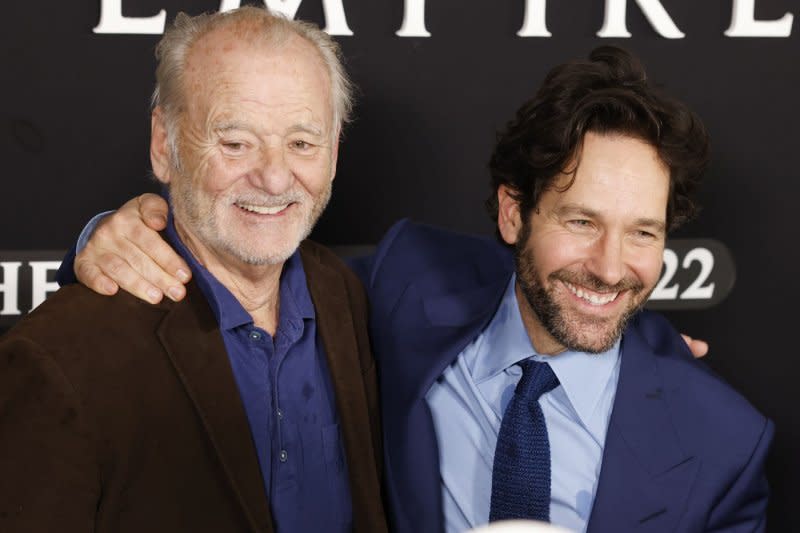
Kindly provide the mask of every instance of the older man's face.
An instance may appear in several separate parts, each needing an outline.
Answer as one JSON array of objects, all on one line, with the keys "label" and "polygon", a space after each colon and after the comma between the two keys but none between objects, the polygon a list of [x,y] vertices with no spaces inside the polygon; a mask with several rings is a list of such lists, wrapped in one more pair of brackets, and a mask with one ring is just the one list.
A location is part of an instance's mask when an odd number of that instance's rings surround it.
[{"label": "older man's face", "polygon": [[170,166],[168,177],[178,230],[187,233],[192,245],[205,247],[223,261],[231,259],[251,265],[279,264],[290,256],[309,232],[327,204],[335,171],[338,132],[333,121],[330,81],[322,61],[311,45],[295,35],[279,47],[244,43],[230,30],[218,30],[203,38],[189,53],[184,86],[186,107],[179,123],[179,148],[180,170]]},{"label": "older man's face", "polygon": [[501,190],[501,232],[505,239],[517,247],[517,291],[522,315],[537,350],[546,353],[556,353],[564,349],[589,352],[600,352],[610,349],[620,336],[628,318],[643,305],[656,283],[661,272],[669,188],[669,172],[653,147],[640,140],[628,137],[588,133],[585,138],[574,183],[565,190],[571,176],[563,175],[557,185],[543,193],[526,226],[518,216],[504,219],[502,211],[514,214],[513,205]]}]

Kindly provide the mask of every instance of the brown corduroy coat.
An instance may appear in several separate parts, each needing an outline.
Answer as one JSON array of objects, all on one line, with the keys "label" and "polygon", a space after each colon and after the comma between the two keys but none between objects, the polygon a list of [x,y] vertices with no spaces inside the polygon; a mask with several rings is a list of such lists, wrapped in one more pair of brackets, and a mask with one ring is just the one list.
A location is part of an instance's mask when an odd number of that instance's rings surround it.
[{"label": "brown corduroy coat", "polygon": [[[149,305],[126,293],[104,298],[78,285],[63,288],[0,339],[0,531],[7,532],[272,532],[273,526],[249,426],[216,321],[202,293],[192,281],[183,302]],[[381,496],[381,450],[376,373],[367,338],[367,304],[360,282],[329,250],[308,241],[301,244],[301,254],[332,379],[348,467],[353,506],[354,532],[372,533],[387,531]]]}]

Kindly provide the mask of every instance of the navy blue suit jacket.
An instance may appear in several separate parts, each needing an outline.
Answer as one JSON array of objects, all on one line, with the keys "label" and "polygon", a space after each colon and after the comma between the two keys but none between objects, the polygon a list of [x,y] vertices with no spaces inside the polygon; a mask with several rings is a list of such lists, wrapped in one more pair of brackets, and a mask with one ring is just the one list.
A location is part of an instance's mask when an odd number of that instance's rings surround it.
[{"label": "navy blue suit jacket", "polygon": [[[749,405],[747,401],[692,357],[678,333],[659,315],[644,311],[632,320],[623,335],[619,383],[607,435],[597,493],[588,526],[588,532],[689,532],[712,531],[739,532],[764,531],[768,490],[763,466],[773,434],[773,424]],[[496,242],[403,221],[393,227],[379,245],[375,254],[352,265],[366,285],[371,305],[371,338],[379,366],[385,441],[386,490],[393,528],[398,533],[436,533],[444,531],[439,468],[439,448],[429,408],[424,398],[430,386],[489,322],[498,306],[514,267],[510,252]]]}]

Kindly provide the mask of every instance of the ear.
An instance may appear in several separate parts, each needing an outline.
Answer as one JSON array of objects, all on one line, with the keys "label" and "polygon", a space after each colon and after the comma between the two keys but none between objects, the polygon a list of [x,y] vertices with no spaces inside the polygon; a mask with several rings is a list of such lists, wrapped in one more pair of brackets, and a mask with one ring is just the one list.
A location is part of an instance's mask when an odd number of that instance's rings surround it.
[{"label": "ear", "polygon": [[510,245],[516,245],[522,226],[522,223],[519,206],[519,202],[513,197],[511,189],[504,185],[500,185],[497,192],[498,198],[498,218],[497,223],[500,234],[505,242]]},{"label": "ear", "polygon": [[169,183],[170,151],[164,113],[160,107],[156,107],[151,114],[151,133],[150,156],[153,172],[157,179],[163,183]]},{"label": "ear", "polygon": [[341,132],[341,127],[337,127],[331,146],[331,166],[330,170],[331,174],[331,182],[335,177],[337,168],[338,156],[339,143]]}]

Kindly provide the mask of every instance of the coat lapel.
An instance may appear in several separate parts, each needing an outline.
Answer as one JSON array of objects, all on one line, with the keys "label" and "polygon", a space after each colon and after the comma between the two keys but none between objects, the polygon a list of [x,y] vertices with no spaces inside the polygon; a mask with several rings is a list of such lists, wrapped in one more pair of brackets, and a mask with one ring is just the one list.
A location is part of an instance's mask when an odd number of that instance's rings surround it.
[{"label": "coat lapel", "polygon": [[[315,307],[318,330],[322,339],[334,389],[340,426],[345,445],[352,499],[355,531],[378,531],[386,526],[381,507],[376,505],[381,489],[376,462],[381,460],[373,445],[372,432],[380,430],[373,426],[367,406],[368,401],[363,374],[368,369],[362,368],[350,301],[345,281],[337,270],[321,261],[319,254],[307,245],[301,251],[309,289]],[[367,324],[357,326],[366,329]]]},{"label": "coat lapel", "polygon": [[186,301],[172,306],[159,328],[158,335],[195,407],[231,484],[254,531],[272,532],[272,521],[257,458],[245,412],[218,326],[207,303],[193,281],[188,286]]},{"label": "coat lapel", "polygon": [[[490,281],[463,283],[471,289],[437,294],[422,279],[408,287],[393,317],[392,334],[396,336],[383,345],[391,356],[381,358],[383,379],[381,383],[384,401],[386,432],[388,490],[394,513],[392,522],[398,532],[443,532],[444,526],[438,444],[430,411],[425,396],[433,383],[487,324],[495,312],[509,279],[510,270],[488,276]],[[453,276],[459,276],[454,267]]]},{"label": "coat lapel", "polygon": [[674,389],[666,390],[662,381],[653,349],[639,332],[638,318],[626,329],[621,350],[622,357],[619,381],[608,430],[597,492],[588,528],[589,533],[612,531],[674,531],[685,508],[688,496],[699,467],[699,460],[689,455],[683,450],[673,427],[668,404],[668,396],[680,392]]}]

